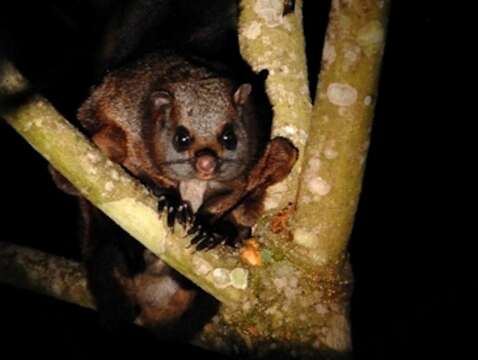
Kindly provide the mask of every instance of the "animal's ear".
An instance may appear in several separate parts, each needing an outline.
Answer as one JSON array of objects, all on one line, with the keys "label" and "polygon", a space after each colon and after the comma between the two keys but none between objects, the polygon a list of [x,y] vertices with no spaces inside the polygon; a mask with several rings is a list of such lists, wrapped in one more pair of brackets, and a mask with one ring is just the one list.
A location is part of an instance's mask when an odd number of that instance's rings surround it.
[{"label": "animal's ear", "polygon": [[172,94],[165,90],[159,90],[151,93],[150,98],[151,107],[153,115],[154,114],[163,114],[166,112],[165,111],[169,110],[172,104],[173,98]]},{"label": "animal's ear", "polygon": [[239,87],[234,94],[233,98],[236,105],[244,105],[247,100],[252,90],[252,88],[251,84],[247,83],[240,85]]}]

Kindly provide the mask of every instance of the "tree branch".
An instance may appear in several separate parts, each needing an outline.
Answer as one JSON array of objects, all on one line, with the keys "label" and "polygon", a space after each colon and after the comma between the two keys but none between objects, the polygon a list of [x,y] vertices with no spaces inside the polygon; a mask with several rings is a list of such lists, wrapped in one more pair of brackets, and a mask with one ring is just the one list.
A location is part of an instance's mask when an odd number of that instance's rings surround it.
[{"label": "tree branch", "polygon": [[313,125],[310,129],[309,138],[304,156],[304,173],[301,180],[293,233],[295,244],[299,245],[291,255],[313,266],[336,265],[342,263],[358,203],[366,157],[380,71],[380,66],[383,53],[389,1],[375,0],[357,0],[345,1],[333,0],[323,53],[319,84],[312,116]]},{"label": "tree branch", "polygon": [[88,308],[95,309],[94,301],[87,288],[85,269],[79,263],[57,256],[46,254],[40,251],[20,246],[2,241],[0,244],[0,281],[11,285],[36,292]]},{"label": "tree branch", "polygon": [[294,12],[284,16],[284,1],[269,1],[241,0],[241,6],[239,39],[242,56],[253,68],[257,72],[267,69],[269,74],[266,83],[267,92],[273,107],[274,116],[272,136],[282,136],[290,139],[299,150],[299,158],[291,173],[285,180],[268,189],[265,205],[267,210],[274,212],[285,208],[290,204],[295,203],[303,155],[310,123],[311,105],[307,77],[307,68],[305,54],[305,45],[302,22],[302,0],[297,0]]}]

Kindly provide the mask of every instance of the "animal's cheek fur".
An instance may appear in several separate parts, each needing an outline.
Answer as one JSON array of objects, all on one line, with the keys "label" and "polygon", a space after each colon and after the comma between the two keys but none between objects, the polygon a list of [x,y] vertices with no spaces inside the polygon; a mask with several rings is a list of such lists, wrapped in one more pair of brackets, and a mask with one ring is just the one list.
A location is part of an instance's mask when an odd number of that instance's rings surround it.
[{"label": "animal's cheek fur", "polygon": [[224,162],[222,165],[216,178],[221,181],[229,181],[238,178],[245,170],[246,169],[245,164],[241,163],[239,164],[236,162]]},{"label": "animal's cheek fur", "polygon": [[196,173],[192,165],[188,162],[184,163],[180,163],[167,165],[162,167],[162,173],[174,180],[179,181],[188,180],[195,177]]}]

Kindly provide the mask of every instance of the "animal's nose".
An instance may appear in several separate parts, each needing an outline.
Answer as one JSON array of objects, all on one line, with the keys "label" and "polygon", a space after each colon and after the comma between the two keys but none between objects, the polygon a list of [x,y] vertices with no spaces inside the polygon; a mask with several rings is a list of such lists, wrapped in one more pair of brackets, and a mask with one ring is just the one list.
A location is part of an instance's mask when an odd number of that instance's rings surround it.
[{"label": "animal's nose", "polygon": [[217,157],[214,151],[210,150],[203,150],[196,153],[195,158],[196,158],[195,162],[195,166],[196,170],[199,174],[207,176],[213,174],[217,167]]}]

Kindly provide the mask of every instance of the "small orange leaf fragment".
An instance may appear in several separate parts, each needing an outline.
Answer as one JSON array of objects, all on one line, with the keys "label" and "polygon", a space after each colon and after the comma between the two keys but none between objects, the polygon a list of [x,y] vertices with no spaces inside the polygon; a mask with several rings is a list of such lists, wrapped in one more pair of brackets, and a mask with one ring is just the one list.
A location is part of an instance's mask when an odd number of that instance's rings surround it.
[{"label": "small orange leaf fragment", "polygon": [[261,266],[262,261],[259,249],[259,245],[257,241],[255,239],[251,238],[251,239],[247,240],[242,248],[241,247],[240,254],[241,260],[242,260],[250,265],[255,266]]}]

